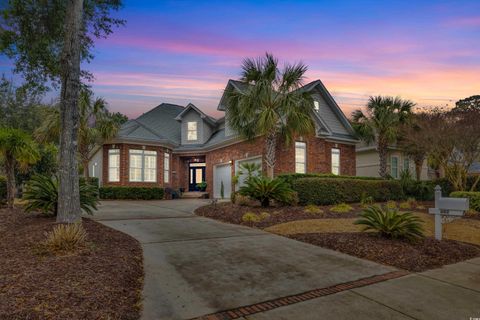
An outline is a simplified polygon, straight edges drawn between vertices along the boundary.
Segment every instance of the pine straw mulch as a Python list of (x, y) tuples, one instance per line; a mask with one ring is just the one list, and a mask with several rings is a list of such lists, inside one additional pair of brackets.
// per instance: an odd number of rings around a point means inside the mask
[(310, 233), (304, 234), (287, 235), (288, 237), (294, 239), (338, 251), (361, 258), (392, 266), (414, 272), (418, 272), (462, 261), (480, 256), (480, 246), (473, 245), (451, 240), (446, 240), (438, 241), (431, 237), (427, 237), (414, 242), (410, 242), (405, 240), (387, 239), (371, 233)]
[(83, 225), (87, 233), (88, 245), (81, 250), (67, 255), (40, 254), (36, 248), (45, 238), (44, 232), (51, 230), (55, 224), (54, 218), (27, 215), (18, 209), (13, 210), (0, 209), (0, 319), (136, 319), (140, 318), (141, 300), (141, 291), (143, 283), (143, 262), (141, 246), (136, 240), (125, 234), (107, 227), (89, 219), (83, 219)]
[[(320, 213), (309, 213), (305, 211), (306, 207), (302, 206), (273, 206), (266, 208), (261, 207), (258, 203), (253, 203), (248, 206), (242, 206), (228, 202), (206, 205), (195, 210), (195, 214), (233, 224), (239, 224), (262, 229), (275, 225), (292, 221), (318, 219), (342, 219), (355, 218), (365, 209), (358, 203), (348, 204), (353, 207), (352, 211), (345, 213), (338, 213), (330, 211), (333, 205), (323, 206), (316, 206), (323, 211)], [(260, 214), (267, 211), (270, 217), (259, 222), (246, 222), (242, 221), (242, 217), (246, 212), (251, 212), (256, 214)], [(428, 207), (432, 204), (429, 202), (419, 202), (423, 207), (421, 210), (417, 209), (403, 210), (405, 211), (428, 212)]]

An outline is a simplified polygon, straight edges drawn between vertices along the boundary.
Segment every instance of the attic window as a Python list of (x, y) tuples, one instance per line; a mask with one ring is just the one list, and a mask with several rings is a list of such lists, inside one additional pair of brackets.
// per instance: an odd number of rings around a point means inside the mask
[(318, 112), (319, 110), (319, 102), (318, 101), (314, 101), (314, 110)]
[(197, 122), (195, 121), (191, 122), (187, 122), (187, 140), (189, 141), (193, 141), (197, 140)]

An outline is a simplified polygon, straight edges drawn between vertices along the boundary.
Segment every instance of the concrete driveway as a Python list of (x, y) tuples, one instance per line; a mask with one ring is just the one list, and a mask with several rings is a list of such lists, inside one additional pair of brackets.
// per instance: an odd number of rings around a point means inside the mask
[[(444, 299), (459, 303), (462, 316), (475, 316), (480, 302), (478, 287), (464, 284), (473, 281), (463, 278), (464, 286), (447, 284), (454, 281), (443, 274), (428, 274), (418, 279), (419, 275), (412, 275), (367, 286), (362, 283), (366, 279), (380, 275), (387, 278), (395, 269), (336, 252), (253, 229), (219, 222), (194, 215), (193, 210), (209, 201), (192, 199), (167, 201), (103, 201), (95, 218), (104, 224), (133, 236), (142, 244), (144, 255), (145, 275), (143, 319), (188, 319), (237, 308), (243, 319), (413, 319), (428, 319), (432, 316), (439, 320), (457, 318), (460, 314)], [(266, 301), (274, 301), (257, 306), (263, 312), (245, 316), (242, 312), (251, 306)], [(480, 264), (469, 263), (463, 270), (469, 270), (468, 276), (480, 271)], [(320, 288), (326, 288), (327, 296), (316, 298), (311, 293)], [(304, 293), (305, 299), (301, 296), (290, 299), (295, 304), (288, 304), (280, 298)], [(441, 293), (440, 299), (435, 298), (436, 291)]]

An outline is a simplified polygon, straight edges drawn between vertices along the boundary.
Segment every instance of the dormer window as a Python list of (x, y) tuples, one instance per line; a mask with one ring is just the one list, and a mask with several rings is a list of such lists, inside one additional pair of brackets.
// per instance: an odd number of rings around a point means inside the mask
[(314, 101), (314, 110), (318, 112), (319, 110), (319, 102), (318, 101)]
[(197, 139), (197, 121), (187, 122), (187, 140), (190, 141), (196, 141)]

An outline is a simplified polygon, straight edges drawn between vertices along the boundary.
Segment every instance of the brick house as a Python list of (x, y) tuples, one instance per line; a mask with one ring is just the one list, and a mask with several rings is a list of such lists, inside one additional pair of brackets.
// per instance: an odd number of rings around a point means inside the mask
[[(232, 190), (232, 177), (238, 172), (241, 162), (257, 162), (265, 171), (263, 138), (259, 137), (252, 141), (242, 140), (229, 126), (229, 122), (225, 117), (217, 119), (207, 115), (194, 105), (189, 103), (186, 107), (167, 103), (163, 103), (153, 109), (124, 124), (115, 138), (99, 147), (92, 157), (89, 166), (91, 176), (99, 178), (101, 185), (110, 186), (154, 186), (169, 187), (186, 191), (198, 191), (198, 183), (205, 181), (207, 185), (207, 192), (214, 197), (219, 197), (222, 183), (224, 187), (224, 196), (229, 197)], [(315, 110), (312, 115), (316, 128), (315, 134), (307, 137), (300, 137), (288, 146), (281, 142), (277, 151), (277, 161), (274, 174), (287, 173), (332, 173), (352, 176), (356, 174), (355, 138), (348, 120), (319, 79), (306, 85), (301, 89), (311, 91), (315, 101)], [(243, 83), (229, 79), (226, 87), (242, 91)], [(228, 108), (222, 96), (217, 109), (223, 112)]]

